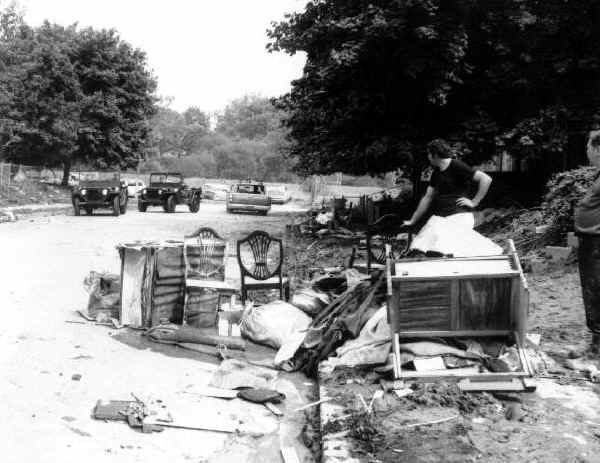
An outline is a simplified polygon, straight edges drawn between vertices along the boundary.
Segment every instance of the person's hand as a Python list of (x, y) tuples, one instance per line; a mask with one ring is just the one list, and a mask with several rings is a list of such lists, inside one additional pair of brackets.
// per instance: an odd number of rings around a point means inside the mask
[(414, 222), (411, 220), (405, 220), (402, 225), (403, 227), (408, 228), (412, 227), (414, 226)]
[(467, 207), (473, 209), (477, 206), (473, 201), (465, 197), (460, 197), (462, 198), (457, 199), (456, 204), (459, 206), (463, 207)]

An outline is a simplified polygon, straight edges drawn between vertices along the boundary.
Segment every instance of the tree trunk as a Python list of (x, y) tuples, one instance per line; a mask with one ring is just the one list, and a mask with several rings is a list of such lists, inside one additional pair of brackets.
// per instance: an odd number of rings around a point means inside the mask
[(65, 160), (63, 164), (63, 176), (61, 184), (63, 186), (68, 186), (71, 168), (71, 161), (69, 160)]

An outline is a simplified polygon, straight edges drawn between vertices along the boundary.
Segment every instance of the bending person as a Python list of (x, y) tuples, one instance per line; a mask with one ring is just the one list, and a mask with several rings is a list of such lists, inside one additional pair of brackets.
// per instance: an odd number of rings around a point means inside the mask
[[(442, 254), (451, 254), (457, 256), (469, 251), (465, 248), (464, 236), (459, 236), (464, 229), (472, 230), (475, 223), (472, 210), (478, 206), (487, 194), (492, 181), (490, 176), (479, 170), (472, 168), (462, 161), (452, 158), (452, 152), (450, 146), (443, 140), (437, 139), (427, 144), (428, 158), (430, 163), (434, 169), (426, 193), (420, 201), (410, 220), (403, 222), (406, 227), (413, 227), (430, 211), (433, 215), (412, 242), (411, 249), (416, 249), (423, 252), (432, 251)], [(469, 198), (471, 182), (475, 182), (477, 186), (477, 192), (473, 198)], [(490, 248), (488, 252), (483, 251), (483, 254), (498, 253), (499, 247)]]

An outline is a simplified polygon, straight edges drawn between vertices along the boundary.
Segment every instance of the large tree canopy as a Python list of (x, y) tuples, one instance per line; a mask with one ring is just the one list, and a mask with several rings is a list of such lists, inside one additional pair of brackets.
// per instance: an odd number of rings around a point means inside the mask
[(292, 145), (289, 153), (301, 173), (328, 173), (340, 171), (356, 174), (376, 174), (396, 168), (419, 168), (425, 161), (424, 145), (434, 137), (444, 137), (461, 143), (472, 161), (483, 160), (493, 154), (499, 143), (532, 156), (554, 155), (565, 150), (570, 132), (587, 128), (598, 108), (600, 75), (600, 5), (592, 0), (496, 0), (492, 1), (453, 0), (315, 0), (308, 3), (303, 12), (290, 15), (271, 27), (269, 51), (306, 52), (307, 60), (302, 77), (292, 83), (292, 91), (276, 101), (289, 115), (285, 122), (289, 128)]
[(65, 173), (63, 183), (67, 180), (70, 167), (75, 162), (83, 162), (100, 168), (133, 166), (138, 162), (146, 147), (150, 129), (148, 121), (155, 111), (155, 80), (147, 69), (145, 54), (122, 41), (114, 30), (78, 29), (75, 25), (67, 27), (46, 23), (38, 28), (28, 27), (13, 9), (6, 9), (1, 16), (0, 27), (0, 112), (3, 116), (0, 125), (0, 147), (4, 156), (10, 160), (38, 165), (63, 166)]

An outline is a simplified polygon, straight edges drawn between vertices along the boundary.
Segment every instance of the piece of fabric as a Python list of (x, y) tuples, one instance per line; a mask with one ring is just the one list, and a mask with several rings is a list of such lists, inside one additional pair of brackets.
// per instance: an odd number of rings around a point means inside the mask
[(356, 339), (349, 340), (336, 350), (336, 357), (330, 357), (328, 360), (334, 367), (339, 366), (353, 366), (382, 364), (386, 362), (391, 349), (391, 329), (387, 319), (387, 306), (385, 305), (378, 309), (366, 323)]
[(471, 184), (475, 171), (476, 170), (459, 160), (452, 159), (446, 169), (442, 171), (435, 167), (430, 180), (430, 186), (435, 189), (436, 194), (434, 199), (432, 211), (436, 215), (443, 217), (462, 212), (467, 212), (471, 210), (466, 207), (458, 206), (455, 201), (461, 197), (468, 197)]
[(590, 189), (581, 201), (575, 211), (575, 229), (577, 233), (597, 235), (600, 235), (600, 176), (599, 174)]
[(578, 262), (584, 304), (586, 316), (586, 322), (588, 327), (593, 333), (600, 334), (600, 236), (592, 235), (579, 235)]
[(421, 230), (414, 238), (410, 248), (426, 252), (432, 252), (459, 257), (498, 255), (502, 254), (502, 248), (486, 237), (473, 230), (474, 224), (474, 217), (472, 213), (461, 213), (446, 217), (432, 216)]

